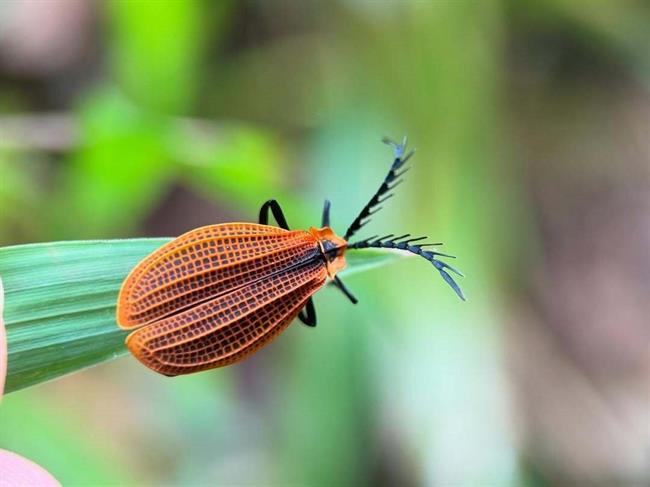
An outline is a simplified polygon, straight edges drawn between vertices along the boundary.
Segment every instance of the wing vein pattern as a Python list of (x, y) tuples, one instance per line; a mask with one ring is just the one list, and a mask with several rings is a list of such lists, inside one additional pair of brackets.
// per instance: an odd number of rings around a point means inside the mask
[(304, 231), (289, 231), (271, 226), (251, 224), (225, 224), (204, 227), (191, 231), (157, 250), (134, 269), (123, 284), (117, 311), (118, 323), (124, 329), (135, 328), (161, 320), (176, 312), (199, 304), (209, 299), (226, 294), (263, 277), (274, 274), (284, 269), (318, 257), (318, 243), (312, 235)]
[(327, 270), (321, 257), (317, 238), (307, 231), (290, 231), (266, 225), (232, 223), (207, 226), (188, 232), (157, 250), (139, 264), (129, 275), (122, 286), (117, 311), (118, 324), (124, 329), (135, 329), (127, 338), (127, 348), (144, 364), (155, 371), (172, 376), (228, 365), (243, 359), (271, 341), (292, 322), (311, 296), (326, 283)]
[(127, 339), (127, 346), (136, 357), (150, 368), (166, 375), (178, 375), (223, 366), (243, 359), (271, 341), (291, 323), (310, 296), (323, 286), (328, 275), (325, 267), (317, 260), (312, 260), (205, 302), (187, 310), (143, 327), (131, 333)]

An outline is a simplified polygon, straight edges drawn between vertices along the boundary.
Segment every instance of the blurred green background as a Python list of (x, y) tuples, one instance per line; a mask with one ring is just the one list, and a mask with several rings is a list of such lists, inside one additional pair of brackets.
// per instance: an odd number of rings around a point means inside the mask
[(0, 245), (67, 239), (173, 236), (200, 225), (236, 220), (254, 221), (261, 202), (277, 197), (295, 229), (317, 225), (323, 198), (333, 200), (333, 226), (340, 234), (375, 190), (391, 162), (391, 151), (378, 141), (407, 134), (418, 150), (406, 182), (361, 236), (385, 233), (427, 234), (457, 256), (467, 303), (461, 302), (430, 267), (416, 258), (347, 279), (361, 303), (355, 307), (330, 288), (316, 295), (319, 327), (291, 326), (279, 340), (240, 365), (172, 380), (157, 376), (129, 357), (7, 396), (0, 407), (0, 446), (27, 456), (53, 473), (64, 485), (393, 485), (470, 486), (643, 485), (650, 480), (650, 173), (650, 51), (648, 2), (629, 0), (341, 1), (159, 1), (5, 0), (0, 3)]

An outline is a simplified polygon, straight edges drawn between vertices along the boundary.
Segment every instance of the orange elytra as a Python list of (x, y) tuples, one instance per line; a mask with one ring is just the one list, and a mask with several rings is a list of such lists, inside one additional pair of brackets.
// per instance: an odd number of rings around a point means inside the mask
[[(394, 162), (379, 189), (348, 228), (343, 238), (337, 236), (329, 226), (330, 202), (325, 202), (320, 229), (290, 231), (279, 204), (274, 200), (266, 201), (260, 210), (259, 223), (229, 223), (206, 226), (185, 233), (150, 254), (133, 269), (122, 284), (117, 303), (117, 323), (123, 329), (134, 329), (125, 340), (130, 352), (146, 366), (164, 375), (175, 376), (228, 365), (242, 360), (272, 341), (297, 317), (308, 326), (316, 326), (316, 317), (312, 296), (330, 280), (353, 302), (358, 302), (336, 274), (345, 268), (345, 251), (369, 248), (396, 249), (414, 253), (430, 261), (460, 298), (464, 299), (462, 291), (446, 270), (461, 273), (435, 257), (448, 255), (424, 249), (426, 245), (441, 245), (420, 243), (426, 237), (410, 238), (411, 235), (372, 237), (349, 244), (349, 238), (365, 225), (401, 180), (406, 162), (414, 153), (405, 154), (406, 139), (400, 144), (384, 140), (395, 148)], [(280, 227), (267, 225), (270, 211)]]

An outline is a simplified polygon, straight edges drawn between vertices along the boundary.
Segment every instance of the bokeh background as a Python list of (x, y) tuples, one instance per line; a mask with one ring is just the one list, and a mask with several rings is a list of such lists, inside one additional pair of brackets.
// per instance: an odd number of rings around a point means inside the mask
[(279, 340), (241, 365), (171, 380), (154, 375), (129, 356), (4, 398), (0, 412), (0, 445), (40, 463), (66, 485), (220, 485), (637, 486), (650, 482), (650, 50), (648, 2), (632, 0), (338, 1), (163, 1), (1, 0), (0, 5), (0, 245), (53, 240), (177, 235), (199, 225), (235, 220), (254, 221), (260, 204), (271, 196), (280, 199), (292, 227), (317, 225), (323, 198), (333, 200), (333, 226), (341, 233), (382, 180), (392, 156), (380, 137), (407, 135), (418, 150), (406, 183), (365, 232), (427, 234), (457, 256), (467, 303), (460, 302), (428, 264), (412, 258), (346, 280), (361, 302), (356, 308), (330, 288), (316, 295), (320, 325), (314, 330), (293, 324)]

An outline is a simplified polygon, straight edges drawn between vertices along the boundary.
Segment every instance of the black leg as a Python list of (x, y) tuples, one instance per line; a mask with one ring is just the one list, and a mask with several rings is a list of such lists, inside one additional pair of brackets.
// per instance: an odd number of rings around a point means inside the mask
[(358, 302), (357, 298), (348, 290), (338, 276), (335, 276), (333, 280), (335, 286), (337, 286), (348, 298), (353, 304), (357, 304)]
[(315, 327), (317, 323), (315, 309), (312, 298), (309, 298), (304, 308), (299, 312), (298, 318), (306, 325), (311, 327)]
[[(260, 209), (259, 218), (259, 223), (264, 225), (268, 224), (269, 214), (269, 209), (279, 226), (280, 227), (289, 231), (288, 223), (279, 204), (276, 200), (272, 199), (265, 202)], [(305, 306), (299, 313), (298, 317), (306, 326), (315, 327), (317, 322), (315, 310), (312, 298), (309, 298)]]
[(331, 203), (330, 201), (326, 199), (324, 203), (323, 211), (322, 216), (322, 227), (329, 227), (330, 225), (330, 211)]
[(279, 204), (276, 200), (272, 199), (265, 202), (262, 206), (260, 210), (259, 217), (259, 223), (264, 225), (268, 224), (269, 210), (270, 210), (278, 224), (279, 227), (284, 229), (289, 230), (288, 224), (281, 208)]

